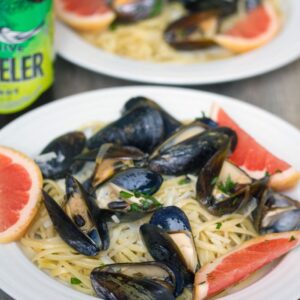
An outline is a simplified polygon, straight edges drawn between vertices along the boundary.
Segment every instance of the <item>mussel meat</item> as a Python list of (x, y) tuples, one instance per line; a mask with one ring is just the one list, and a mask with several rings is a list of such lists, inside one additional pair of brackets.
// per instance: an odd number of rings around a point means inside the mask
[(167, 175), (183, 175), (189, 173), (194, 173), (201, 169), (214, 154), (223, 146), (229, 144), (233, 152), (237, 142), (237, 137), (235, 132), (228, 128), (224, 127), (220, 127), (218, 128), (210, 129), (189, 138), (169, 147), (164, 148), (163, 150), (159, 150), (159, 153), (152, 157), (149, 162), (149, 168), (154, 171)]
[(177, 129), (182, 125), (181, 122), (176, 119), (172, 116), (159, 105), (155, 102), (154, 101), (142, 96), (138, 96), (130, 99), (126, 102), (123, 109), (123, 113), (126, 113), (136, 108), (137, 107), (151, 107), (158, 110), (161, 114), (163, 119), (164, 124), (165, 138), (169, 136)]
[(133, 22), (141, 20), (158, 15), (162, 11), (164, 4), (165, 0), (108, 0), (111, 6), (117, 16), (117, 20), (121, 22)]
[(285, 195), (277, 193), (267, 188), (259, 200), (259, 203), (257, 208), (253, 213), (254, 224), (257, 230), (262, 234), (272, 233), (277, 232), (284, 232), (296, 230), (300, 230), (300, 203)]
[(150, 107), (137, 107), (137, 108), (129, 112), (116, 121), (108, 125), (99, 131), (87, 141), (88, 148), (92, 149), (96, 148), (99, 149), (101, 145), (108, 143), (112, 143), (120, 145), (128, 145), (139, 148), (141, 150), (148, 153), (152, 151), (162, 140), (164, 136), (164, 124), (161, 115), (157, 110)]
[(86, 144), (86, 138), (83, 133), (78, 131), (74, 131), (63, 135), (55, 139), (51, 142), (43, 149), (41, 153), (35, 160), (39, 166), (43, 174), (44, 178), (55, 179), (59, 179), (64, 178), (67, 173), (76, 173), (84, 165), (80, 162), (74, 161), (74, 158), (80, 154), (81, 154)]

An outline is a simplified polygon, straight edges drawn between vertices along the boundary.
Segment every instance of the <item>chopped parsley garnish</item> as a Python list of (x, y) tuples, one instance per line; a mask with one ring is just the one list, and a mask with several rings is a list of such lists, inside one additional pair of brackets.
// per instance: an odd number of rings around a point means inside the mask
[(222, 227), (222, 223), (221, 222), (217, 222), (219, 223), (216, 223), (216, 229), (218, 229), (218, 230)]
[(130, 206), (130, 207), (129, 211), (134, 212), (141, 212), (142, 210), (140, 206), (138, 206), (140, 205), (136, 203), (132, 203)]
[(110, 32), (111, 31), (115, 31), (116, 30), (118, 26), (117, 22), (112, 22), (109, 27)]
[(72, 277), (70, 281), (72, 285), (77, 285), (82, 283), (80, 279), (73, 277)]
[(265, 173), (265, 177), (270, 177), (271, 175), (267, 170)]
[(120, 191), (119, 196), (124, 199), (129, 199), (134, 196), (134, 194), (124, 191)]
[(295, 236), (292, 235), (289, 240), (291, 242), (295, 240), (296, 240)]
[(219, 176), (218, 178), (217, 176), (213, 178), (211, 182), (212, 187), (213, 186), (218, 182), (219, 178)]
[(227, 194), (233, 193), (236, 186), (236, 183), (233, 182), (230, 175), (229, 175), (226, 180), (225, 182), (220, 182), (218, 185), (219, 190), (224, 193)]
[(179, 180), (178, 183), (179, 185), (183, 185), (187, 184), (191, 182), (191, 180), (187, 175), (186, 177)]
[(151, 11), (149, 18), (150, 16), (150, 18), (158, 15), (162, 10), (164, 3), (164, 1), (163, 0), (159, 0), (155, 2), (152, 12)]

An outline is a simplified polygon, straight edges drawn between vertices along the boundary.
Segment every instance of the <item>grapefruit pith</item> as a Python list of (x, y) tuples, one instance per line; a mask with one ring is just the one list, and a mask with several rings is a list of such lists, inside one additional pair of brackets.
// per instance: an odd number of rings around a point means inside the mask
[(38, 209), (41, 198), (41, 192), (43, 179), (39, 168), (32, 159), (17, 151), (0, 145), (0, 243), (10, 242), (18, 239), (23, 235)]
[(235, 164), (247, 172), (252, 178), (259, 179), (265, 176), (266, 173), (272, 175), (270, 179), (270, 186), (279, 191), (288, 189), (294, 187), (300, 179), (300, 173), (294, 169), (291, 165), (275, 156), (265, 148), (262, 146), (252, 137), (240, 127), (236, 123), (218, 104), (213, 104), (211, 118), (221, 126), (225, 126), (230, 128), (235, 131), (238, 137), (238, 141), (236, 149), (230, 157), (230, 160)]
[(217, 36), (215, 40), (222, 46), (236, 53), (240, 53), (249, 51), (259, 47), (265, 44), (271, 40), (278, 32), (281, 25), (281, 21), (273, 5), (269, 3), (264, 3), (266, 4), (261, 5), (254, 9), (248, 14), (246, 18), (236, 23), (233, 28), (230, 29), (226, 32)]
[(300, 231), (292, 231), (294, 232), (279, 233), (271, 234), (255, 238), (244, 243), (233, 251), (211, 263), (201, 268), (196, 274), (194, 285), (194, 300), (202, 300), (217, 294), (246, 278), (257, 270), (288, 252), (300, 244)]
[(55, 9), (57, 14), (60, 19), (70, 26), (78, 30), (83, 31), (88, 31), (101, 30), (107, 28), (115, 18), (114, 12), (110, 9), (105, 0), (55, 0)]

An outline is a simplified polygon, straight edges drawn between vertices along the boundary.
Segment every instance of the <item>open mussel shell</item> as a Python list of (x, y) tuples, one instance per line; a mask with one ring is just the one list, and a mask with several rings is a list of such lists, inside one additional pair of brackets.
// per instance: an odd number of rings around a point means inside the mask
[(44, 202), (47, 210), (51, 219), (56, 230), (60, 236), (67, 244), (78, 252), (85, 255), (89, 256), (93, 256), (97, 255), (100, 250), (99, 245), (96, 245), (93, 239), (88, 236), (80, 230), (78, 228), (54, 199), (53, 199), (45, 192), (43, 192)]
[(140, 227), (140, 232), (144, 243), (151, 256), (157, 261), (165, 264), (172, 270), (174, 274), (176, 279), (176, 283), (174, 295), (177, 296), (181, 294), (185, 286), (193, 282), (193, 274), (187, 268), (185, 264), (185, 260), (181, 251), (173, 240), (168, 233), (156, 226), (152, 224), (145, 224)]
[(100, 148), (100, 146), (106, 143), (112, 143), (120, 145), (128, 145), (139, 148), (141, 150), (147, 153), (151, 152), (162, 140), (164, 136), (164, 124), (161, 115), (157, 110), (150, 107), (137, 107), (137, 108), (129, 112), (114, 122), (101, 129), (86, 142), (89, 149)]
[(78, 131), (73, 131), (58, 137), (51, 142), (44, 148), (39, 156), (35, 160), (39, 166), (43, 174), (44, 178), (55, 179), (59, 179), (63, 178), (68, 173), (76, 173), (84, 165), (80, 162), (75, 162), (74, 158), (80, 154), (81, 154), (86, 144), (86, 138), (83, 133)]
[(225, 146), (218, 150), (201, 170), (200, 170), (196, 186), (196, 190), (197, 198), (200, 204), (213, 215), (220, 216), (234, 212), (245, 207), (253, 197), (265, 189), (268, 180), (264, 178), (264, 179), (255, 181), (250, 178), (245, 172), (233, 164), (226, 160), (230, 152), (228, 146)]
[(150, 169), (159, 173), (167, 175), (174, 175), (178, 176), (199, 171), (216, 152), (224, 145), (230, 144), (232, 149), (233, 150), (237, 142), (237, 137), (234, 131), (225, 127), (220, 127), (218, 128), (210, 129), (203, 132), (169, 147), (168, 147), (163, 151), (159, 149), (159, 153), (150, 159), (149, 164)]
[(181, 122), (176, 119), (155, 102), (154, 101), (142, 96), (138, 96), (130, 99), (126, 102), (123, 108), (123, 113), (126, 113), (138, 107), (151, 107), (158, 110), (161, 114), (163, 119), (165, 135), (165, 138), (169, 136), (177, 129), (182, 125)]
[(86, 192), (82, 185), (72, 176), (68, 175), (66, 178), (66, 199), (65, 210), (69, 216), (79, 229), (95, 241), (96, 245), (98, 243), (101, 250), (107, 250), (110, 242), (108, 228), (104, 217), (101, 212), (98, 208), (94, 198)]
[(123, 22), (133, 22), (141, 20), (158, 15), (162, 11), (165, 1), (163, 0), (108, 0), (111, 6), (117, 16), (117, 20)]
[(197, 50), (209, 47), (216, 45), (214, 38), (219, 29), (219, 15), (217, 11), (209, 11), (207, 12), (200, 12), (191, 14), (183, 17), (175, 21), (168, 26), (165, 30), (164, 34), (164, 38), (167, 43), (174, 48), (178, 50)]
[(95, 191), (97, 204), (106, 217), (106, 219), (111, 221), (114, 215), (122, 222), (133, 221), (144, 217), (145, 215), (158, 209), (161, 205), (152, 195), (159, 189), (163, 181), (162, 175), (145, 168), (130, 168), (117, 174), (108, 181), (97, 187)]
[(173, 293), (175, 285), (175, 276), (171, 269), (166, 266), (165, 264), (157, 262), (142, 262), (138, 263), (121, 263), (111, 264), (100, 267), (93, 270), (93, 272), (105, 272), (121, 274), (132, 277), (137, 278), (143, 279), (143, 278), (157, 281), (157, 282), (166, 286)]
[(163, 207), (154, 212), (149, 222), (150, 224), (155, 225), (160, 228), (167, 232), (172, 239), (175, 243), (182, 254), (186, 268), (191, 272), (194, 273), (198, 270), (199, 266), (200, 266), (190, 223), (187, 217), (183, 211), (179, 208), (175, 206), (170, 206), (166, 207)]
[(92, 285), (98, 297), (104, 300), (134, 300), (175, 300), (175, 299), (171, 291), (163, 285), (153, 280), (148, 279), (144, 278), (134, 278), (123, 274), (106, 272), (92, 271), (90, 276)]
[(93, 187), (95, 187), (108, 180), (118, 173), (132, 167), (136, 165), (143, 165), (145, 160), (147, 156), (140, 150), (134, 147), (127, 146), (123, 146), (107, 143), (109, 144), (103, 144), (100, 148), (96, 158), (96, 165), (92, 176), (91, 183)]
[(285, 195), (277, 193), (267, 188), (259, 199), (259, 203), (256, 209), (253, 213), (254, 224), (257, 230), (262, 234), (278, 232), (284, 232), (296, 230), (300, 230), (300, 203)]

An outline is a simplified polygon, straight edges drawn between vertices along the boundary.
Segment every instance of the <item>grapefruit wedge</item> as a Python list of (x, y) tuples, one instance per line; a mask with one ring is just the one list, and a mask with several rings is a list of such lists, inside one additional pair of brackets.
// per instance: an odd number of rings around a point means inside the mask
[(295, 231), (291, 232), (270, 234), (253, 239), (246, 242), (231, 252), (224, 256), (219, 258), (212, 263), (208, 264), (199, 270), (196, 274), (194, 284), (194, 291), (193, 300), (201, 300), (215, 295), (246, 278), (257, 270), (288, 252), (300, 244), (300, 231)]
[(9, 148), (0, 145), (0, 243), (4, 243), (14, 241), (20, 238), (24, 233), (38, 210), (41, 197), (41, 192), (43, 179), (39, 168), (33, 160), (21, 153)]
[(254, 9), (242, 20), (237, 22), (231, 29), (224, 33), (217, 36), (215, 40), (219, 44), (223, 47), (228, 49), (236, 53), (241, 53), (249, 51), (259, 47), (265, 44), (271, 40), (278, 32), (280, 28), (281, 24), (281, 20), (274, 7), (271, 3), (267, 2)]
[(55, 8), (57, 16), (63, 21), (70, 26), (77, 30), (84, 31), (90, 31), (101, 30), (107, 28), (115, 18), (114, 12), (110, 9), (105, 0), (55, 0)]
[(272, 175), (269, 183), (272, 188), (278, 191), (286, 190), (295, 186), (298, 182), (300, 178), (300, 173), (294, 169), (291, 165), (275, 156), (265, 148), (262, 146), (252, 137), (240, 127), (237, 124), (221, 107), (215, 103), (212, 108), (211, 118), (221, 126), (225, 126), (231, 128), (237, 133), (238, 139), (238, 143), (236, 148), (230, 158), (231, 161), (249, 174), (252, 178), (259, 179), (265, 176), (266, 173)]

